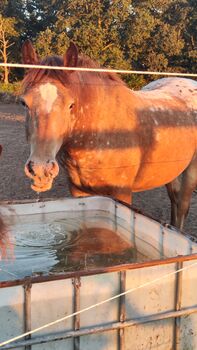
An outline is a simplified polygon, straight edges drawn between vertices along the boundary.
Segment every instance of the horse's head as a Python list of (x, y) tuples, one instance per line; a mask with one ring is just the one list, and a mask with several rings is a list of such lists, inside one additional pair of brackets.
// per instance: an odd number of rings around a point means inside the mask
[[(59, 70), (40, 69), (36, 68), (28, 71), (23, 81), (23, 89), (22, 102), (26, 109), (26, 135), (31, 147), (31, 151), (30, 156), (25, 165), (25, 174), (33, 180), (32, 189), (38, 192), (46, 191), (50, 189), (54, 178), (58, 175), (59, 169), (56, 159), (57, 154), (68, 133), (71, 131), (73, 122), (74, 112), (73, 112), (75, 101), (73, 89), (69, 87), (69, 76), (72, 72), (66, 72)], [(63, 57), (53, 56), (55, 57), (49, 57), (42, 61), (40, 61), (29, 39), (23, 44), (22, 51), (23, 62), (26, 64), (60, 66), (74, 67), (77, 63), (78, 56), (77, 47), (72, 43)]]

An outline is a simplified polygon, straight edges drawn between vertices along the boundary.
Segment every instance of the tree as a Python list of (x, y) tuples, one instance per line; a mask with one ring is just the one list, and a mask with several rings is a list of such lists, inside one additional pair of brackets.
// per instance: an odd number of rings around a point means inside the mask
[[(184, 70), (184, 71), (196, 73), (197, 69), (197, 13), (196, 0), (179, 0), (178, 4), (172, 4), (171, 15), (171, 20), (177, 21), (177, 22), (182, 24), (180, 28), (184, 42), (184, 46), (182, 52), (182, 56), (178, 58)], [(177, 11), (177, 7), (178, 5), (181, 10)], [(177, 13), (177, 15), (173, 16), (174, 13)], [(181, 17), (181, 22), (180, 19), (180, 15)]]
[[(58, 0), (50, 0), (52, 1), (44, 0), (21, 0), (21, 3), (23, 3), (23, 21), (25, 25), (24, 28), (23, 34), (22, 34), (24, 39), (28, 38), (34, 40), (39, 34), (39, 33), (44, 31), (48, 28), (52, 29), (54, 24), (57, 19), (56, 15), (58, 9), (60, 5)], [(61, 3), (61, 6), (66, 6), (65, 1)], [(15, 0), (8, 0), (13, 2), (15, 7)]]
[(97, 60), (102, 64), (114, 67), (129, 68), (124, 56), (123, 42), (121, 40), (121, 31), (122, 24), (128, 15), (130, 0), (116, 0), (112, 1), (108, 0), (94, 0), (96, 1), (88, 0), (67, 0), (67, 6), (62, 6), (57, 13), (57, 17), (56, 28), (59, 29), (59, 33), (66, 33), (68, 37), (76, 43), (83, 53)]
[[(8, 62), (8, 57), (10, 53), (9, 51), (10, 47), (14, 45), (13, 38), (18, 36), (18, 32), (15, 29), (16, 19), (14, 18), (4, 18), (0, 13), (0, 54), (3, 59), (3, 62), (6, 63)], [(4, 70), (4, 83), (8, 84), (9, 71), (8, 67), (5, 67)]]
[(168, 71), (192, 71), (189, 65), (189, 56), (191, 61), (194, 51), (194, 45), (192, 50), (192, 41), (194, 43), (196, 28), (194, 24), (195, 12), (196, 12), (194, 2), (193, 0), (177, 0), (176, 2), (173, 0), (141, 0), (143, 1), (132, 0), (133, 11), (125, 24), (125, 43), (128, 49), (128, 54), (136, 69)]
[[(46, 56), (52, 54), (63, 54), (70, 40), (74, 41), (81, 51), (97, 61), (102, 65), (114, 68), (148, 70), (163, 70), (187, 72), (196, 72), (197, 66), (197, 13), (196, 0), (96, 0), (50, 0), (0, 0), (0, 11), (2, 19), (11, 21), (8, 27), (12, 27), (16, 31), (15, 25), (12, 21), (17, 17), (17, 37), (8, 32), (6, 38), (9, 46), (15, 39), (15, 51), (10, 47), (6, 48), (12, 61), (20, 61), (20, 50), (22, 42), (27, 38), (31, 39), (34, 43), (40, 56)], [(123, 78), (134, 88), (140, 87), (154, 77), (130, 75)], [(20, 71), (11, 71), (15, 78), (20, 78)], [(1, 40), (0, 47), (3, 51), (3, 44)]]
[(0, 3), (0, 13), (3, 14), (4, 14), (5, 9), (7, 8), (8, 0), (1, 0)]
[(66, 49), (69, 45), (69, 39), (67, 33), (63, 30), (64, 31), (58, 30), (55, 25), (52, 31), (48, 26), (45, 31), (40, 32), (35, 41), (35, 46), (40, 57), (43, 57), (51, 55), (62, 55), (65, 53)]
[[(195, 11), (195, 0), (145, 0), (94, 0), (68, 0), (63, 3), (58, 0), (54, 0), (54, 7), (52, 19), (45, 30), (40, 32), (37, 36), (35, 43), (39, 52), (44, 55), (57, 53), (62, 54), (68, 44), (69, 39), (73, 40), (78, 46), (80, 50), (99, 62), (102, 65), (109, 66), (113, 68), (151, 70), (172, 70), (183, 71), (190, 70), (191, 65), (194, 72), (194, 60), (196, 54), (195, 45), (195, 34), (196, 29), (194, 17), (191, 13)], [(131, 87), (142, 87), (151, 77), (143, 76), (130, 75), (124, 78)], [(40, 0), (35, 1), (31, 0), (30, 3), (39, 4)], [(42, 12), (37, 10), (36, 13), (42, 16)]]

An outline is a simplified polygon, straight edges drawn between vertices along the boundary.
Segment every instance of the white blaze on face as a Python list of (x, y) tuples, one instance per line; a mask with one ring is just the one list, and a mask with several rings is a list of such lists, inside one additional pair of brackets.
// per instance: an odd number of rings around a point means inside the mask
[(48, 114), (51, 111), (53, 104), (55, 101), (57, 97), (57, 87), (54, 85), (50, 83), (48, 83), (41, 85), (39, 88), (40, 93), (42, 98), (45, 102), (46, 103), (46, 107)]

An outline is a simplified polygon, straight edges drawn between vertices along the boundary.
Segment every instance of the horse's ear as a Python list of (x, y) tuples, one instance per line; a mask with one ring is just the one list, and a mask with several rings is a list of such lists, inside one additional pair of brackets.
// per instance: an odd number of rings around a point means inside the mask
[(27, 40), (23, 43), (22, 48), (22, 57), (23, 63), (28, 64), (37, 64), (39, 60), (36, 52), (31, 41), (29, 40)]
[(77, 66), (78, 58), (78, 50), (76, 45), (72, 42), (71, 42), (69, 47), (64, 55), (64, 66), (67, 67), (75, 67)]

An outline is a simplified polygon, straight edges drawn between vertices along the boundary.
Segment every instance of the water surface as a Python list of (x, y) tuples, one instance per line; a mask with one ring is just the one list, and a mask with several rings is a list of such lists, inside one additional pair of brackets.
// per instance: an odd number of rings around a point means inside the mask
[(96, 268), (140, 261), (150, 260), (150, 257), (145, 256), (135, 249), (134, 243), (130, 239), (130, 226), (116, 221), (113, 215), (92, 211), (88, 212), (67, 212), (44, 214), (38, 214), (16, 217), (15, 222), (11, 223), (10, 228), (14, 245), (15, 261), (0, 261), (0, 280), (6, 280), (22, 278), (28, 276), (69, 271), (84, 270)]

